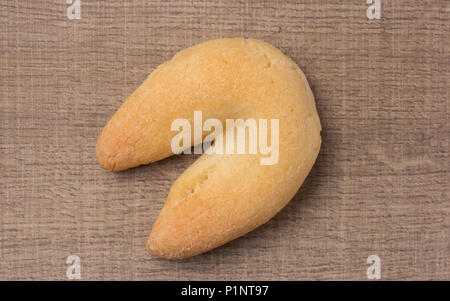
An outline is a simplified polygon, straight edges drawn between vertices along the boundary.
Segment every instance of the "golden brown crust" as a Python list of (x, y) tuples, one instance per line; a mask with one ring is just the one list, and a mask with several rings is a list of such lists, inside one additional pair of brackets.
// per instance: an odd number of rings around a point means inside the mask
[(178, 118), (185, 118), (193, 122), (193, 110), (202, 110), (204, 119), (217, 118), (223, 121), (227, 118), (254, 118), (279, 119), (279, 162), (273, 165), (260, 165), (260, 155), (204, 155), (183, 173), (172, 186), (166, 202), (153, 228), (145, 248), (152, 254), (164, 258), (186, 258), (215, 248), (252, 230), (267, 221), (287, 204), (299, 188), (309, 172), (318, 154), (321, 142), (320, 133), (321, 128), (312, 93), (304, 75), (295, 63), (274, 47), (262, 41), (238, 39), (214, 40), (202, 43), (179, 52), (170, 61), (159, 66), (127, 100), (107, 124), (98, 140), (96, 152), (99, 163), (107, 170), (117, 171), (156, 161), (172, 155), (170, 144), (175, 132), (170, 131), (171, 122)]

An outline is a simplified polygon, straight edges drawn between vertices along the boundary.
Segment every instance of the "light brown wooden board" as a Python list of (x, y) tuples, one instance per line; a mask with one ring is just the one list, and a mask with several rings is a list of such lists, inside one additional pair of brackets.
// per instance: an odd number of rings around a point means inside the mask
[[(67, 1), (0, 1), (0, 280), (33, 279), (66, 280), (66, 258), (73, 253), (81, 257), (82, 280), (243, 280), (366, 279), (367, 257), (373, 253), (381, 257), (382, 279), (433, 279), (450, 280), (449, 157), (450, 1), (382, 1), (381, 20), (367, 20), (365, 0), (341, 1), (121, 1), (82, 1), (80, 21), (66, 18)], [(104, 171), (95, 160), (95, 142), (102, 128), (123, 101), (155, 67), (183, 48), (209, 39), (240, 36), (262, 39), (280, 48), (304, 70), (313, 89), (323, 127), (323, 145), (318, 159), (306, 182), (286, 208), (268, 223), (247, 235), (209, 253), (183, 261), (173, 262), (150, 257), (144, 249), (144, 243), (173, 182), (196, 158), (192, 156), (173, 157), (154, 164), (115, 174)]]

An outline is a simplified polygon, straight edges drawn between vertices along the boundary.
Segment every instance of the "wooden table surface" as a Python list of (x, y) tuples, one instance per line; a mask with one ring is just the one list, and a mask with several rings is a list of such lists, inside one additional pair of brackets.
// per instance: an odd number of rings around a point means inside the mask
[[(81, 1), (81, 19), (68, 19), (66, 0), (20, 1), (0, 0), (0, 280), (66, 280), (66, 258), (70, 255), (80, 256), (82, 280), (343, 280), (367, 280), (368, 255), (378, 255), (381, 261), (381, 278), (385, 280), (418, 279), (450, 280), (449, 166), (450, 1), (382, 1), (381, 20), (368, 20), (366, 0), (326, 1), (151, 1), (137, 0)], [(307, 180), (288, 206), (269, 222), (245, 236), (206, 254), (182, 261), (167, 261), (151, 257), (144, 249), (144, 244), (172, 183), (197, 157), (187, 155), (169, 158), (153, 164), (114, 174), (104, 171), (95, 160), (95, 142), (102, 128), (123, 101), (153, 69), (181, 49), (209, 39), (241, 36), (265, 40), (280, 48), (305, 71), (314, 92), (323, 128), (323, 145), (317, 161)]]

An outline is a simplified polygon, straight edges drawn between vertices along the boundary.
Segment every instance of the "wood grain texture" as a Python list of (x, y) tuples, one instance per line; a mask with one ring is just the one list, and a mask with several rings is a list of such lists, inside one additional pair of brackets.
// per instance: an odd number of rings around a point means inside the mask
[[(450, 280), (449, 162), (450, 1), (382, 1), (382, 20), (367, 20), (365, 0), (339, 1), (189, 1), (82, 1), (80, 21), (66, 18), (67, 1), (20, 1), (0, 0), (0, 280), (66, 280), (66, 257), (73, 254), (81, 256), (82, 280), (243, 280), (366, 279), (367, 257), (376, 253), (381, 259), (383, 279)], [(103, 126), (124, 100), (154, 68), (179, 50), (205, 40), (237, 36), (262, 39), (280, 48), (303, 69), (313, 89), (323, 127), (323, 145), (317, 162), (306, 182), (288, 206), (268, 223), (245, 236), (211, 252), (188, 260), (172, 262), (150, 257), (144, 249), (144, 243), (173, 181), (197, 158), (185, 155), (115, 174), (104, 172), (95, 160), (95, 142)]]

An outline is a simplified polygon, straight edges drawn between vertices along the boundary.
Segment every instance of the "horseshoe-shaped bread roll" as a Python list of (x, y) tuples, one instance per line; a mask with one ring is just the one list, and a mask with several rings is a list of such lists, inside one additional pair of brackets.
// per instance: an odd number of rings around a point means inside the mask
[(202, 111), (203, 119), (218, 118), (224, 125), (226, 119), (279, 119), (279, 161), (271, 165), (260, 164), (264, 154), (204, 154), (177, 179), (171, 188), (166, 201), (147, 241), (146, 248), (150, 254), (169, 259), (185, 258), (211, 250), (247, 233), (266, 222), (284, 207), (298, 190), (315, 162), (321, 143), (321, 127), (313, 95), (304, 74), (295, 63), (276, 48), (262, 41), (237, 38), (207, 41), (179, 52), (169, 61), (159, 66), (123, 104), (104, 128), (97, 142), (96, 153), (99, 163), (108, 171), (119, 171), (160, 160), (172, 155), (171, 140), (177, 133), (171, 130), (171, 124), (175, 119), (184, 118), (193, 123), (194, 111)]

